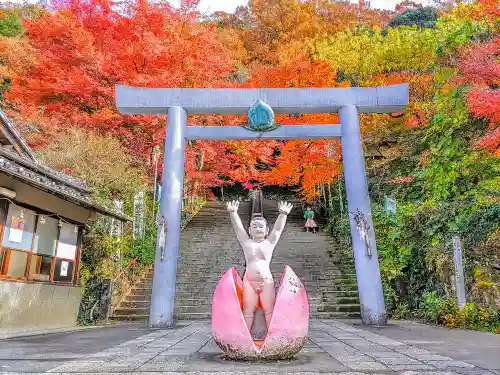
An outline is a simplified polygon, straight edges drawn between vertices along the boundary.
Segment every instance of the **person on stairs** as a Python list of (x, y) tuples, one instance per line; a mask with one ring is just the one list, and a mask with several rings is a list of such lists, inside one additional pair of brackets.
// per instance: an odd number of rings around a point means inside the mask
[(316, 233), (317, 229), (317, 225), (314, 220), (314, 212), (309, 205), (308, 205), (304, 214), (304, 219), (306, 219), (305, 228), (308, 233), (310, 229), (311, 229), (313, 233)]

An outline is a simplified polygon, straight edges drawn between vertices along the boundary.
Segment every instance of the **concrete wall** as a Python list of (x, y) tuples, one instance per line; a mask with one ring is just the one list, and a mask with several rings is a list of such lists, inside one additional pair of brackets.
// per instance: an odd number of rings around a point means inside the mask
[(5, 333), (21, 331), (34, 331), (46, 329), (61, 328), (75, 326), (82, 295), (81, 287), (63, 286), (39, 283), (29, 283), (15, 282), (0, 280), (0, 333)]

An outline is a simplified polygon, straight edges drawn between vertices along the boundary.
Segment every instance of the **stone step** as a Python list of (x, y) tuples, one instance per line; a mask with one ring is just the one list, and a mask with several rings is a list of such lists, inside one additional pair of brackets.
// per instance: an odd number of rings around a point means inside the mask
[[(360, 318), (360, 312), (310, 312), (310, 318), (321, 319), (335, 319)], [(192, 314), (178, 313), (173, 315), (176, 320), (194, 320), (211, 319), (211, 313), (196, 313)], [(149, 315), (144, 314), (140, 315), (115, 315), (110, 319), (117, 321), (124, 321), (145, 322), (149, 320)]]
[[(326, 304), (346, 304), (359, 303), (359, 299), (357, 295), (357, 291), (343, 292), (336, 292), (330, 293), (317, 293), (313, 296), (309, 296), (309, 305)], [(197, 306), (210, 305), (212, 299), (212, 295), (206, 295), (202, 298), (194, 298), (194, 296), (201, 296), (194, 293), (189, 295), (177, 295), (175, 301), (176, 306), (184, 305), (185, 306)], [(149, 296), (133, 296), (133, 298), (128, 298), (119, 306), (124, 309), (133, 308), (142, 308), (149, 307), (151, 302)]]
[(134, 286), (131, 290), (130, 294), (133, 295), (137, 295), (150, 294), (151, 292), (151, 287), (146, 287)]
[[(304, 285), (329, 285), (333, 284), (356, 285), (356, 279), (347, 278), (340, 276), (311, 276), (301, 277), (299, 273), (299, 277)], [(190, 287), (196, 287), (203, 283), (206, 285), (216, 285), (222, 276), (218, 274), (214, 277), (212, 277), (202, 280), (193, 280), (193, 277), (187, 278), (179, 278), (176, 283), (177, 288)], [(139, 290), (147, 289), (151, 289), (153, 285), (151, 281), (139, 283), (133, 287), (132, 291)]]
[(189, 314), (181, 313), (178, 313), (174, 314), (175, 319), (180, 320), (194, 320), (211, 319), (211, 313), (195, 313)]
[(318, 312), (360, 312), (360, 304), (358, 303), (356, 304), (322, 304), (315, 306), (315, 310)]
[(200, 306), (175, 306), (175, 315), (182, 314), (193, 314), (206, 313), (211, 314), (212, 309), (211, 305), (202, 305)]
[(140, 301), (125, 301), (120, 304), (120, 309), (126, 309), (124, 310), (137, 308), (140, 309), (149, 309), (151, 302), (149, 298), (148, 300)]
[[(328, 317), (346, 317), (359, 312), (359, 305), (353, 259), (347, 259), (336, 249), (336, 245), (328, 233), (322, 232), (314, 234), (303, 231), (304, 222), (301, 203), (296, 201), (296, 208), (288, 218), (287, 226), (275, 251), (270, 270), (278, 283), (285, 264), (290, 266), (304, 283), (310, 300), (311, 316)], [(175, 314), (178, 319), (188, 319), (209, 318), (213, 293), (222, 274), (233, 266), (243, 275), (245, 261), (231, 225), (224, 202), (209, 202), (191, 221), (182, 233), (177, 275), (177, 290), (175, 304)], [(137, 283), (115, 314), (116, 319), (125, 319), (129, 316), (136, 320), (148, 320), (153, 274), (152, 269), (144, 278)], [(276, 201), (263, 201), (264, 213), (271, 227), (274, 223), (278, 214)], [(248, 225), (250, 202), (241, 202), (239, 213), (245, 226)]]
[[(359, 309), (359, 298), (341, 298), (329, 300), (323, 300), (319, 297), (308, 301), (313, 311), (351, 311), (354, 305), (357, 312)], [(197, 301), (196, 303), (193, 303), (193, 299), (179, 299), (175, 301), (175, 310), (183, 313), (196, 312), (200, 309), (204, 311), (210, 311), (211, 307), (211, 299)], [(149, 301), (125, 301), (120, 305), (120, 309), (117, 309), (116, 314), (124, 315), (132, 313), (138, 314), (150, 309), (151, 302)], [(342, 307), (347, 307), (347, 309), (343, 310)]]
[(138, 308), (140, 307), (135, 307), (125, 308), (122, 307), (115, 309), (113, 316), (133, 316), (148, 315), (149, 313), (149, 309), (148, 307), (144, 307)]
[[(299, 274), (298, 276), (305, 286), (316, 286), (345, 285), (356, 286), (358, 282), (354, 279), (344, 278), (339, 277), (323, 278), (316, 279), (312, 278), (302, 277)], [(182, 288), (193, 288), (198, 289), (204, 286), (209, 286), (215, 288), (221, 277), (221, 275), (217, 275), (216, 277), (208, 279), (194, 280), (191, 278), (190, 280), (184, 279), (178, 280), (176, 283), (177, 289)], [(148, 289), (150, 290), (153, 286), (150, 284), (141, 284), (133, 288), (133, 290)], [(278, 287), (278, 283), (275, 283), (276, 287)]]
[(310, 314), (310, 318), (323, 319), (339, 319), (356, 318), (360, 318), (361, 314), (358, 312), (316, 312)]
[(321, 297), (322, 298), (332, 299), (339, 298), (359, 298), (358, 294), (358, 290), (334, 290), (328, 289), (330, 290), (321, 290), (317, 292)]
[(359, 298), (358, 296), (355, 296), (351, 297), (334, 297), (330, 298), (326, 297), (319, 297), (318, 299), (319, 301), (314, 303), (317, 304), (323, 304), (332, 305), (351, 304), (355, 304), (359, 305)]
[(150, 299), (151, 297), (151, 291), (148, 292), (144, 291), (143, 292), (139, 292), (135, 293), (131, 292), (127, 297), (126, 299), (131, 300), (141, 300)]
[(128, 302), (150, 302), (150, 295), (144, 294), (129, 294), (125, 299), (123, 303)]
[(116, 314), (111, 317), (112, 320), (119, 321), (126, 321), (143, 322), (147, 321), (149, 318), (149, 311), (147, 315), (143, 314), (144, 315), (116, 315)]

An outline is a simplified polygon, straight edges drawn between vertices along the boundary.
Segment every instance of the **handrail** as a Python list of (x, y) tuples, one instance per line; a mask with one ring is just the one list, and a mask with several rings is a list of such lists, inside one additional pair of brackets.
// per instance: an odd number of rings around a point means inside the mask
[(112, 280), (115, 281), (121, 277), (126, 272), (131, 268), (135, 267), (137, 265), (139, 257), (135, 257), (137, 258), (132, 259), (127, 266), (120, 271), (117, 277)]

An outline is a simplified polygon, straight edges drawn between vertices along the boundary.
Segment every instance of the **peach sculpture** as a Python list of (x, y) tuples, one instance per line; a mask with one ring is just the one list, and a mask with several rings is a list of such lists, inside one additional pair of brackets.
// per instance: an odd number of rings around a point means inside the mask
[[(230, 202), (228, 206), (232, 223), (245, 254), (247, 267), (243, 281), (234, 268), (227, 271), (220, 280), (214, 294), (212, 306), (212, 327), (214, 340), (228, 357), (235, 359), (286, 359), (295, 356), (302, 348), (307, 340), (309, 317), (309, 305), (306, 291), (302, 283), (290, 267), (286, 266), (281, 276), (280, 286), (276, 295), (272, 276), (269, 267), (272, 254), (286, 223), (286, 216), (293, 207), (282, 201), (279, 206), (280, 214), (272, 231), (268, 238), (267, 221), (261, 216), (251, 220), (248, 236), (237, 214), (238, 202)], [(251, 332), (255, 314), (261, 308), (264, 314), (267, 333), (264, 340), (253, 338)]]

